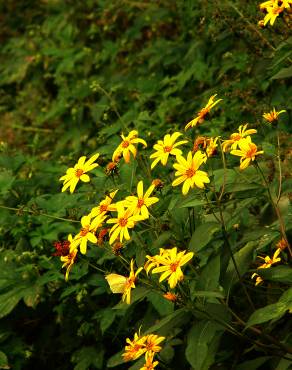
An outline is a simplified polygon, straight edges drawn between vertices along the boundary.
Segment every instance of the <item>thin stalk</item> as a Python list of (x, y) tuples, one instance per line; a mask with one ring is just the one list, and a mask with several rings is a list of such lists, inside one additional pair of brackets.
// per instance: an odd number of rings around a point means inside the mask
[(122, 118), (117, 108), (117, 106), (116, 102), (112, 96), (103, 88), (99, 85), (96, 87), (110, 100), (111, 104), (111, 106), (116, 114), (118, 118), (121, 122), (122, 125), (125, 130), (127, 129), (125, 123)]
[(277, 217), (278, 217), (280, 229), (281, 234), (283, 238), (286, 242), (287, 246), (290, 256), (291, 259), (292, 255), (292, 251), (286, 234), (284, 222), (281, 214), (277, 204), (274, 202), (270, 189), (269, 185), (264, 175), (264, 174), (257, 161), (255, 160), (254, 162), (255, 166), (262, 177), (266, 186), (267, 191), (269, 196), (272, 207), (273, 207)]
[(65, 221), (76, 223), (80, 223), (80, 221), (69, 219), (64, 218), (55, 216), (48, 214), (40, 212), (41, 213), (36, 213), (36, 211), (20, 208), (16, 208), (4, 206), (5, 205), (0, 205), (0, 208), (9, 210), (14, 211), (15, 211), (19, 214), (17, 215), (21, 215), (22, 212), (31, 214), (35, 216), (44, 216), (46, 217), (55, 219)]
[(280, 141), (279, 132), (277, 129), (277, 155), (278, 159), (279, 177), (279, 184), (278, 193), (276, 201), (276, 204), (277, 206), (281, 197), (282, 187), (282, 170), (281, 166), (280, 149)]
[(238, 278), (241, 285), (249, 303), (254, 311), (255, 309), (255, 307), (248, 292), (246, 287), (243, 282), (242, 282), (240, 273), (234, 256), (231, 245), (230, 244), (223, 214), (221, 207), (220, 202), (218, 202), (219, 212), (222, 228), (224, 240), (227, 247), (233, 264)]

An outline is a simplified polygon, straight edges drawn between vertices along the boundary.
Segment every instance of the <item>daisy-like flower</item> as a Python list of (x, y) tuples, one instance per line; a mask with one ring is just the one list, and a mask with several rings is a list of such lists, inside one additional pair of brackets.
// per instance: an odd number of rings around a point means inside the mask
[(135, 283), (137, 279), (138, 274), (142, 271), (142, 267), (138, 268), (136, 272), (134, 270), (134, 261), (132, 258), (130, 266), (130, 272), (129, 277), (126, 277), (122, 275), (116, 274), (109, 274), (105, 277), (109, 285), (112, 292), (114, 293), (118, 293), (123, 294), (122, 299), (123, 303), (125, 300), (128, 305), (129, 305), (131, 301), (131, 290), (135, 287)]
[(240, 170), (242, 170), (246, 168), (250, 165), (250, 163), (256, 159), (256, 156), (264, 153), (264, 151), (258, 151), (257, 148), (256, 144), (252, 143), (250, 136), (247, 137), (242, 139), (238, 142), (238, 145), (240, 149), (241, 150), (232, 150), (230, 153), (237, 156), (241, 157), (240, 160)]
[(134, 130), (133, 130), (125, 137), (123, 134), (121, 135), (122, 141), (118, 147), (114, 152), (112, 158), (112, 162), (116, 162), (119, 160), (121, 156), (123, 156), (126, 163), (130, 163), (130, 153), (133, 153), (132, 154), (135, 159), (137, 152), (137, 150), (134, 144), (136, 144), (140, 143), (144, 145), (144, 147), (148, 147), (146, 141), (140, 138), (138, 138), (138, 131)]
[(152, 370), (160, 363), (157, 361), (153, 361), (154, 353), (148, 352), (146, 352), (145, 357), (145, 361), (146, 361), (142, 368), (139, 369), (141, 370)]
[[(281, 261), (281, 259), (282, 258), (278, 257), (281, 252), (281, 250), (279, 247), (274, 253), (274, 254), (272, 257), (272, 258), (268, 256), (262, 257), (260, 256), (258, 257), (265, 261), (262, 265), (258, 266), (257, 270), (258, 269), (264, 269), (269, 268), (273, 265)], [(255, 287), (264, 281), (262, 277), (261, 277), (256, 273), (252, 273), (254, 274), (250, 277), (253, 278), (251, 279), (256, 278)]]
[(98, 153), (89, 158), (86, 162), (86, 156), (84, 156), (80, 157), (77, 163), (74, 167), (70, 168), (65, 172), (67, 173), (58, 180), (63, 181), (63, 183), (62, 192), (66, 191), (69, 187), (70, 189), (70, 193), (73, 193), (79, 180), (83, 181), (84, 182), (90, 182), (90, 177), (85, 173), (92, 170), (98, 166), (98, 164), (94, 163), (97, 159), (99, 157), (99, 153)]
[(161, 162), (164, 167), (167, 163), (168, 158), (170, 154), (175, 156), (183, 154), (182, 153), (182, 151), (176, 147), (186, 143), (188, 142), (185, 140), (180, 141), (176, 143), (175, 142), (182, 133), (176, 132), (175, 133), (171, 135), (169, 134), (165, 135), (163, 141), (162, 140), (158, 140), (157, 144), (156, 144), (152, 147), (157, 151), (149, 156), (151, 157), (149, 158), (154, 159), (154, 160), (151, 165), (151, 169), (152, 169), (156, 166), (159, 161)]
[(82, 227), (80, 231), (75, 237), (72, 243), (72, 248), (76, 248), (80, 245), (80, 251), (82, 254), (86, 254), (88, 240), (92, 243), (97, 243), (97, 237), (95, 236), (95, 232), (102, 224), (106, 217), (102, 215), (98, 216), (92, 221), (90, 215), (86, 215), (88, 216), (83, 216), (81, 219), (81, 225)]
[(110, 232), (110, 238), (109, 243), (112, 244), (118, 237), (119, 236), (120, 241), (122, 244), (123, 239), (129, 240), (130, 238), (129, 232), (128, 229), (134, 227), (136, 222), (140, 221), (144, 219), (144, 217), (136, 215), (133, 215), (131, 210), (126, 208), (126, 211), (122, 202), (120, 202), (116, 204), (117, 206), (117, 210), (118, 214), (117, 218), (114, 218), (107, 220), (107, 224), (108, 223), (114, 224), (111, 229)]
[(244, 124), (246, 125), (240, 125), (238, 129), (238, 133), (232, 133), (229, 139), (224, 141), (222, 145), (222, 148), (225, 153), (231, 146), (232, 151), (233, 150), (237, 149), (239, 141), (244, 138), (250, 135), (257, 133), (257, 130), (253, 129), (247, 129), (248, 125), (249, 124)]
[(143, 182), (142, 180), (138, 182), (137, 189), (137, 196), (127, 196), (124, 202), (125, 206), (130, 209), (133, 215), (139, 215), (143, 216), (144, 219), (149, 218), (149, 213), (148, 208), (159, 201), (159, 198), (155, 197), (150, 197), (151, 194), (155, 188), (155, 186), (151, 185), (144, 194), (143, 189)]
[(176, 157), (177, 162), (173, 166), (177, 171), (175, 172), (175, 176), (180, 176), (172, 182), (172, 186), (177, 186), (183, 183), (182, 191), (183, 195), (187, 194), (190, 188), (193, 188), (195, 184), (199, 188), (204, 188), (204, 183), (209, 183), (210, 181), (206, 172), (199, 170), (199, 168), (202, 164), (206, 162), (207, 158), (206, 154), (202, 153), (203, 152), (197, 151), (193, 157), (191, 152), (188, 153), (187, 159), (181, 156)]
[(159, 282), (161, 282), (168, 278), (168, 284), (172, 290), (184, 277), (181, 267), (191, 260), (194, 254), (193, 252), (186, 253), (186, 251), (177, 252), (177, 248), (175, 246), (174, 248), (166, 250), (165, 249), (166, 253), (163, 253), (162, 256), (157, 256), (156, 260), (160, 266), (154, 268), (152, 271), (153, 274), (158, 273), (163, 273), (160, 277)]
[(209, 113), (212, 108), (219, 103), (222, 99), (217, 99), (219, 100), (214, 101), (217, 94), (210, 96), (208, 103), (207, 104), (207, 105), (198, 112), (196, 117), (192, 120), (185, 126), (185, 130), (186, 130), (191, 127), (194, 127), (204, 122), (204, 121), (206, 117)]
[(265, 261), (263, 264), (258, 267), (258, 269), (269, 268), (274, 264), (281, 261), (281, 259), (282, 258), (278, 257), (281, 252), (281, 250), (279, 247), (275, 252), (272, 258), (268, 256), (262, 257), (260, 256), (258, 257)]
[(68, 281), (69, 275), (70, 272), (75, 262), (77, 256), (78, 250), (75, 248), (71, 249), (71, 246), (73, 239), (71, 234), (69, 234), (68, 237), (68, 246), (66, 243), (67, 249), (67, 254), (65, 255), (66, 254), (61, 255), (60, 259), (63, 263), (62, 268), (66, 267), (65, 280)]
[(100, 215), (104, 215), (109, 212), (112, 211), (116, 211), (116, 205), (114, 204), (112, 204), (112, 202), (118, 190), (116, 190), (107, 195), (105, 199), (100, 202), (98, 206), (93, 208), (90, 213), (90, 215), (92, 218), (96, 217)]
[(286, 110), (282, 110), (278, 112), (277, 112), (274, 107), (273, 110), (267, 113), (265, 113), (263, 114), (263, 118), (270, 123), (272, 123), (276, 121), (278, 121), (278, 116), (283, 113), (287, 111)]
[(271, 6), (266, 7), (266, 9), (265, 9), (267, 13), (264, 18), (264, 27), (269, 21), (271, 26), (273, 26), (274, 23), (278, 16), (284, 11), (285, 7), (282, 5), (278, 5), (278, 1)]
[(216, 153), (217, 150), (219, 137), (215, 137), (217, 138), (210, 138), (207, 145), (206, 152), (208, 158), (212, 156)]
[(129, 338), (126, 339), (127, 346), (126, 344), (125, 349), (125, 353), (121, 356), (123, 356), (124, 361), (130, 361), (135, 360), (145, 353), (146, 349), (144, 345), (146, 340), (145, 336), (140, 337), (140, 332), (134, 334), (134, 339), (132, 340)]
[(144, 268), (147, 274), (148, 276), (148, 274), (151, 269), (159, 266), (160, 262), (159, 262), (161, 257), (168, 255), (168, 250), (166, 250), (162, 248), (160, 248), (159, 251), (159, 255), (152, 256), (146, 255), (146, 258), (149, 260), (145, 263)]
[(154, 334), (150, 334), (146, 336), (146, 340), (145, 342), (146, 352), (153, 354), (156, 353), (160, 352), (162, 348), (159, 344), (166, 339), (164, 338), (166, 337), (156, 335)]

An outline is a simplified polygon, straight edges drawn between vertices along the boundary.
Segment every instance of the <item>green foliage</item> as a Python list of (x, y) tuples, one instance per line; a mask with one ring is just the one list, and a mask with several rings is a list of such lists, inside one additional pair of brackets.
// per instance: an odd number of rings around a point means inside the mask
[[(291, 348), (291, 270), (289, 253), (284, 249), (279, 265), (260, 269), (258, 256), (272, 256), (285, 228), (287, 238), (291, 240), (291, 123), (291, 37), (288, 17), (278, 17), (274, 27), (257, 28), (260, 13), (254, 1), (223, 2), (189, 1), (95, 1), (28, 0), (2, 2), (0, 10), (0, 245), (0, 369), (72, 369), (141, 368), (144, 359), (125, 365), (122, 355), (127, 338), (133, 338), (134, 332), (166, 336), (157, 358), (164, 369), (251, 369), (280, 370), (289, 369), (289, 355), (283, 348)], [(240, 172), (238, 158), (217, 148), (217, 154), (208, 160), (204, 169), (208, 172), (211, 182), (204, 190), (196, 188), (183, 197), (180, 187), (171, 187), (174, 177), (172, 165), (156, 166), (151, 172), (149, 158), (154, 144), (166, 134), (184, 130), (185, 124), (191, 120), (214, 93), (223, 99), (205, 122), (184, 134), (187, 150), (192, 150), (194, 139), (200, 136), (228, 138), (243, 122), (258, 130), (255, 142), (266, 153), (257, 160), (271, 191), (254, 165)], [(69, 233), (76, 235), (80, 229), (80, 219), (114, 189), (119, 189), (118, 200), (134, 193), (140, 179), (147, 187), (154, 178), (160, 178), (165, 185), (154, 193), (160, 200), (151, 210), (151, 218), (131, 231), (131, 238), (121, 251), (122, 260), (106, 241), (102, 246), (89, 245), (86, 256), (78, 256), (66, 283), (53, 242), (66, 240)], [(184, 278), (175, 291), (179, 298), (173, 303), (162, 297), (169, 289), (167, 282), (159, 283), (157, 275), (140, 273), (130, 305), (120, 301), (120, 296), (110, 291), (104, 273), (128, 274), (127, 263), (133, 258), (137, 266), (143, 267), (147, 256), (158, 254), (160, 248), (174, 248), (194, 253), (193, 260), (183, 267)], [(61, 183), (57, 180), (84, 155), (88, 156), (99, 152), (99, 167), (90, 172), (91, 183), (79, 183), (74, 194), (60, 193)], [(109, 175), (105, 170), (120, 142), (120, 134), (136, 129), (147, 142), (148, 148), (138, 147), (137, 157), (128, 164), (121, 160), (115, 173)], [(276, 126), (264, 122), (261, 115), (273, 108), (286, 110)], [(255, 287), (254, 272), (265, 281)], [(274, 212), (270, 196), (281, 212), (281, 218)], [(270, 343), (265, 334), (277, 342)]]

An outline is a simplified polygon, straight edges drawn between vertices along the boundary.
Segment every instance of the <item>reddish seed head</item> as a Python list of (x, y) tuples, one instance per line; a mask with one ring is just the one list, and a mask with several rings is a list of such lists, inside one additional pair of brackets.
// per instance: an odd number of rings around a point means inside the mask
[(127, 141), (123, 141), (122, 143), (122, 147), (125, 148), (127, 148), (128, 147), (130, 143)]
[(67, 256), (69, 253), (70, 246), (70, 242), (68, 241), (58, 241), (54, 243), (54, 246), (56, 250), (54, 254), (53, 252), (53, 256)]

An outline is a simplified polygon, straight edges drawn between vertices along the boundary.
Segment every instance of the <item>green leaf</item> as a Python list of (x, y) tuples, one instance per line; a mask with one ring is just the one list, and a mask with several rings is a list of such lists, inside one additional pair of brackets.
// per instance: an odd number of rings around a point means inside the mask
[(292, 66), (285, 68), (283, 68), (277, 73), (273, 76), (272, 75), (271, 79), (283, 79), (292, 77)]
[(292, 283), (292, 268), (288, 266), (277, 266), (267, 269), (261, 269), (257, 270), (257, 273), (265, 280), (267, 280), (279, 282), (290, 284)]
[(186, 352), (185, 350), (186, 357), (188, 361), (191, 365), (194, 370), (208, 370), (214, 361), (216, 352), (219, 344), (220, 338), (223, 332), (222, 327), (215, 323), (211, 321), (207, 320), (203, 320), (193, 325), (188, 334)]
[[(197, 289), (200, 290), (213, 292), (214, 290), (218, 289), (219, 284), (220, 270), (220, 255), (217, 255), (211, 259), (203, 269), (199, 279), (196, 286)], [(192, 298), (196, 296), (196, 291), (195, 289), (192, 293)]]
[(5, 353), (1, 351), (0, 352), (0, 369), (8, 369), (11, 367), (8, 364), (8, 359)]
[(276, 320), (280, 318), (284, 315), (287, 310), (292, 311), (292, 287), (282, 294), (278, 302), (259, 309), (254, 312), (250, 317), (245, 327), (249, 327), (253, 325), (260, 324), (266, 322), (270, 320)]
[(262, 356), (264, 357), (259, 357), (253, 360), (246, 361), (236, 366), (236, 370), (256, 370), (260, 368), (263, 364), (272, 358), (271, 356)]
[(198, 226), (195, 230), (190, 241), (188, 249), (194, 252), (198, 252), (202, 249), (212, 240), (213, 236), (217, 231), (221, 230), (221, 227), (219, 223), (213, 222), (207, 222)]
[(175, 327), (181, 325), (189, 318), (190, 314), (186, 309), (182, 308), (180, 308), (169, 315), (162, 319), (156, 324), (146, 330), (145, 334), (154, 333), (154, 332), (158, 332), (162, 335), (166, 335)]
[(254, 325), (263, 323), (273, 319), (273, 320), (281, 318), (283, 316), (287, 309), (286, 305), (284, 303), (278, 302), (279, 303), (272, 304), (260, 309), (256, 310), (250, 317), (246, 325), (246, 329), (247, 328)]
[[(252, 260), (253, 252), (255, 248), (256, 244), (255, 242), (248, 242), (244, 247), (234, 254), (234, 258), (236, 263), (237, 268), (238, 266), (239, 275), (242, 276), (248, 269)], [(225, 291), (228, 292), (231, 287), (237, 282), (238, 282), (238, 276), (233, 262), (232, 259), (230, 259), (222, 285), (223, 285)]]
[(148, 301), (149, 300), (160, 315), (160, 316), (164, 316), (168, 315), (172, 313), (174, 309), (174, 304), (163, 297), (162, 294), (159, 293), (155, 291), (151, 291), (147, 296)]
[(124, 362), (122, 355), (124, 352), (124, 350), (123, 350), (110, 357), (108, 361), (107, 362), (107, 367), (111, 368), (125, 363)]
[(215, 298), (225, 298), (225, 295), (223, 293), (214, 291), (193, 291), (191, 294), (192, 299), (196, 297), (200, 297)]
[(102, 313), (101, 311), (100, 328), (103, 335), (107, 329), (111, 326), (115, 319), (116, 315), (115, 311), (112, 309), (105, 309)]

